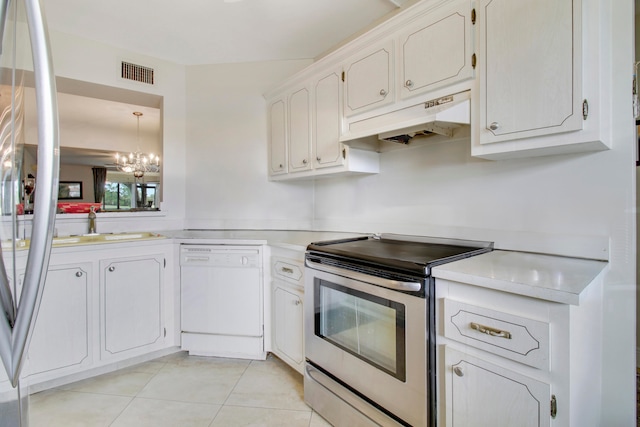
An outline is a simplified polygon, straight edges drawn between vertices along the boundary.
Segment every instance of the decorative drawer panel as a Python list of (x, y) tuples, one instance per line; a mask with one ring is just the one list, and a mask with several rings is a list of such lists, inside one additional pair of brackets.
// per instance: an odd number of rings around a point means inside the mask
[(288, 282), (304, 286), (303, 281), (303, 267), (298, 263), (294, 261), (281, 259), (277, 258), (272, 258), (272, 274), (274, 278), (284, 279)]
[(444, 336), (451, 339), (536, 368), (549, 370), (549, 323), (534, 320), (490, 309), (462, 303), (448, 299), (444, 299)]

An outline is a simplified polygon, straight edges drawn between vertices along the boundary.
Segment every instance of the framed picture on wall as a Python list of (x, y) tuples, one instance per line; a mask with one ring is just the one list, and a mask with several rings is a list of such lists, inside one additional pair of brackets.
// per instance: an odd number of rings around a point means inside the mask
[(59, 200), (78, 199), (83, 199), (82, 190), (82, 181), (60, 181), (59, 185), (58, 198)]

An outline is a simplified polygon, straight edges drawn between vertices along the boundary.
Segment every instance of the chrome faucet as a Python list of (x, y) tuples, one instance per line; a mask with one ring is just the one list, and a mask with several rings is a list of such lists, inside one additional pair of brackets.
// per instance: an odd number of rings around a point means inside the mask
[(94, 206), (90, 206), (90, 211), (88, 217), (89, 224), (89, 228), (88, 233), (91, 234), (96, 234), (96, 217), (95, 208)]

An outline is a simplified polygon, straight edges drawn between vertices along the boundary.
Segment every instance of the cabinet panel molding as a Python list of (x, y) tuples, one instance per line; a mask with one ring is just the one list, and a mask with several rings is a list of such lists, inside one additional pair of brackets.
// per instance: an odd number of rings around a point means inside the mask
[(450, 299), (444, 299), (444, 336), (522, 363), (542, 369), (549, 369), (549, 324), (500, 311), (463, 303)]

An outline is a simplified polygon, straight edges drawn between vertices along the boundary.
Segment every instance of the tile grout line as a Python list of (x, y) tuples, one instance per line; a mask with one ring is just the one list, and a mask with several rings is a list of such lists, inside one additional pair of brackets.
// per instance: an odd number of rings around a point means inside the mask
[[(131, 405), (138, 396), (156, 376), (167, 364), (167, 362), (164, 362), (162, 367), (152, 374), (146, 382), (143, 387), (138, 390), (128, 403), (108, 425), (111, 426), (117, 421)], [(134, 369), (133, 371), (130, 372), (136, 372)]]

